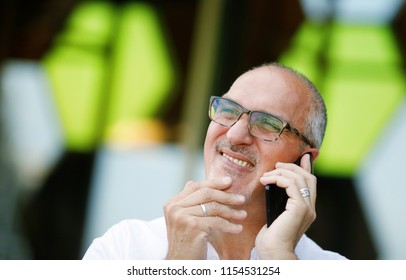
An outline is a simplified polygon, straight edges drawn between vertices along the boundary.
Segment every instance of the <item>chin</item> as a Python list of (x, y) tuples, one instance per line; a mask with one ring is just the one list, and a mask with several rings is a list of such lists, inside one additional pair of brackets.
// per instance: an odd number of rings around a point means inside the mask
[(226, 191), (230, 193), (234, 193), (243, 195), (246, 197), (246, 201), (249, 201), (252, 196), (253, 192), (252, 183), (248, 182), (241, 182), (240, 180), (233, 178), (233, 182), (230, 187)]

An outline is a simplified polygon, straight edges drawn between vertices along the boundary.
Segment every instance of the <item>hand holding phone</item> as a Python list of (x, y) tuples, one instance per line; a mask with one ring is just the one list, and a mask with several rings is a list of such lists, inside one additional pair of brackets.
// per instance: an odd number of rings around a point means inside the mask
[[(274, 184), (269, 184), (265, 186), (266, 206), (267, 227), (269, 227), (277, 217), (285, 211), (287, 201), (289, 197), (288, 196), (285, 189), (281, 188)], [(309, 153), (312, 167), (312, 172), (313, 174), (312, 155), (313, 154)], [(294, 162), (296, 164), (300, 166), (300, 162), (302, 157)]]

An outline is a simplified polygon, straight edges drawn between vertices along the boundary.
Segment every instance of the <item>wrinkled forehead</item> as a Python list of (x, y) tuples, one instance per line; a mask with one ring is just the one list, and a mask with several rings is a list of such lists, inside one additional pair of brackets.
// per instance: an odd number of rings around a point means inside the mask
[(309, 87), (299, 78), (285, 69), (281, 69), (267, 66), (248, 71), (239, 77), (233, 84), (225, 96), (234, 100), (250, 110), (257, 110), (266, 112), (275, 115), (288, 122), (294, 125), (301, 119), (308, 110), (310, 102)]

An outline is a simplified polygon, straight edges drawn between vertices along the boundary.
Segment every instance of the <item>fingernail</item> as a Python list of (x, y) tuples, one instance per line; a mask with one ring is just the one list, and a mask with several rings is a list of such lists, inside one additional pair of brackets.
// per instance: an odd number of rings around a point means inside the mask
[(222, 179), (224, 184), (231, 184), (232, 181), (231, 177), (223, 177)]
[(237, 194), (236, 196), (239, 201), (245, 201), (245, 196), (243, 195)]

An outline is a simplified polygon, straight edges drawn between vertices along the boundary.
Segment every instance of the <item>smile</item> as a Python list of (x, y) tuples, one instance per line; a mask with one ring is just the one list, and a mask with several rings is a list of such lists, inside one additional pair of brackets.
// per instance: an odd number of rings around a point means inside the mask
[(222, 156), (226, 158), (235, 164), (240, 166), (242, 167), (246, 167), (251, 168), (254, 166), (251, 163), (241, 160), (234, 158), (231, 156), (224, 153), (222, 153)]

